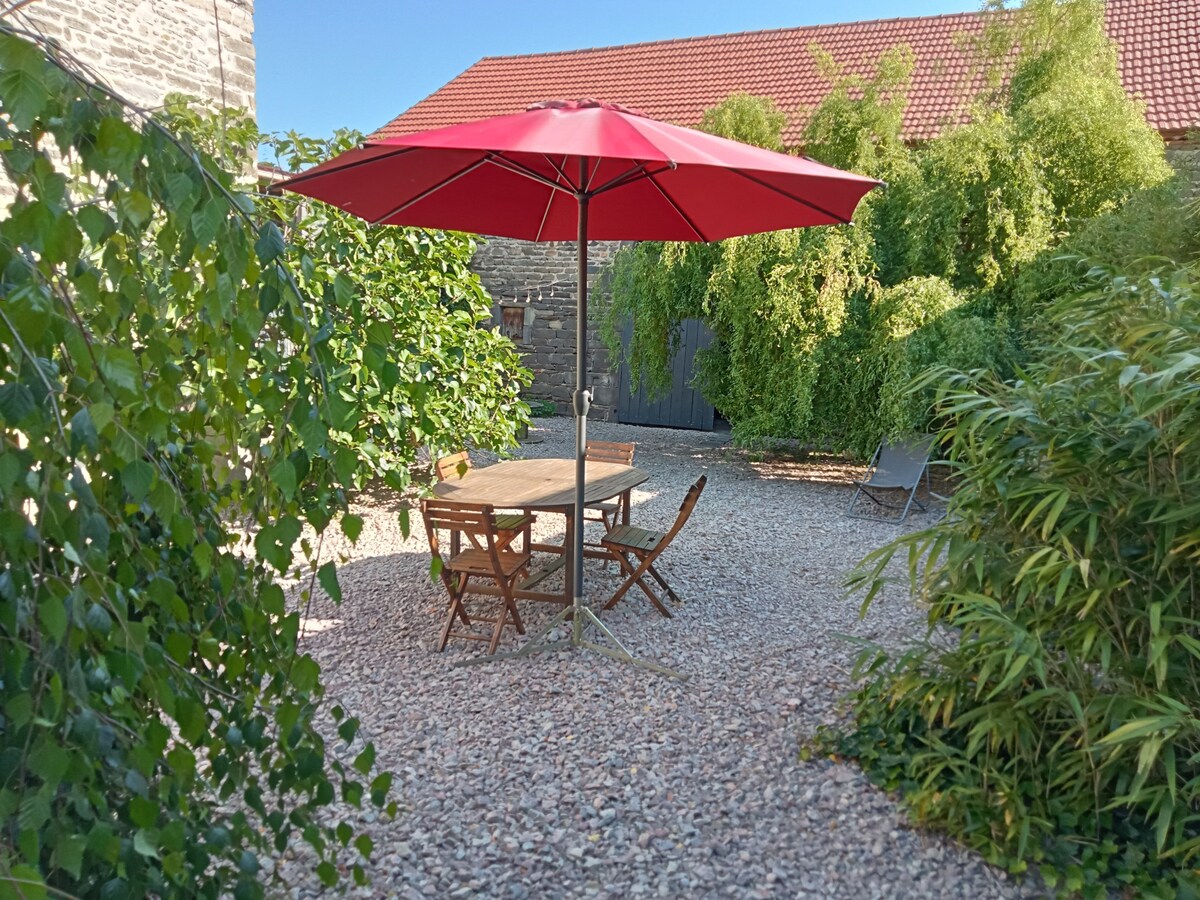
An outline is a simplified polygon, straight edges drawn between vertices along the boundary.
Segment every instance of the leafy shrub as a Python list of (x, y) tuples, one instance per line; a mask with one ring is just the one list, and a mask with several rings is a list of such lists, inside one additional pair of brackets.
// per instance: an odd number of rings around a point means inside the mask
[(1087, 218), (1117, 206), (1134, 190), (1159, 184), (1172, 175), (1163, 157), (1161, 136), (1145, 125), (1145, 102), (1128, 97), (1119, 80), (1116, 49), (1103, 28), (1103, 3), (1098, 0), (1027, 0), (1013, 32), (1019, 46), (1019, 58), (1010, 87), (1009, 108), (1022, 145), (1037, 149), (1049, 194), (1064, 223)]
[[(1035, 146), (1017, 139), (1012, 120), (1002, 113), (990, 113), (931, 142), (917, 157), (915, 182), (897, 184), (897, 195), (887, 200), (904, 205), (910, 234), (905, 243), (909, 250), (904, 272), (942, 276), (958, 288), (989, 289), (1012, 278), (1020, 268), (1053, 242), (1054, 207), (1043, 183)], [(891, 235), (877, 235), (879, 241), (891, 240)]]
[(1082, 289), (1092, 265), (1101, 265), (1128, 275), (1141, 274), (1171, 264), (1185, 265), (1194, 261), (1200, 253), (1200, 219), (1186, 201), (1189, 185), (1185, 177), (1181, 176), (1137, 192), (1119, 208), (1106, 212), (1084, 222), (1058, 245), (1042, 252), (1032, 264), (1023, 270), (1016, 282), (1012, 297), (1016, 315), (1031, 320), (1051, 299)]
[(896, 555), (907, 553), (910, 582), (928, 606), (929, 638), (901, 653), (870, 649), (859, 660), (864, 683), (853, 698), (857, 725), (834, 743), (840, 751), (858, 757), (876, 780), (901, 791), (917, 820), (945, 828), (1015, 872), (1038, 863), (1048, 884), (1063, 892), (1102, 897), (1108, 888), (1161, 897), (1194, 896), (1200, 885), (1195, 868), (1200, 849), (1200, 585), (1197, 581), (1200, 528), (1200, 302), (1187, 269), (1135, 279), (1099, 274), (1092, 291), (1057, 302), (1050, 317), (1055, 334), (1017, 381), (1005, 383), (991, 376), (946, 375), (939, 392), (939, 410), (950, 422), (942, 436), (961, 481), (944, 522), (872, 553), (857, 571), (853, 583), (866, 590), (865, 608), (885, 582), (885, 568)]
[[(531, 381), (511, 342), (491, 323), (491, 300), (470, 266), (476, 243), (469, 235), (412, 228), (379, 227), (332, 206), (286, 192), (280, 195), (264, 194), (255, 197), (260, 214), (284, 226), (284, 237), (295, 236), (303, 252), (291, 255), (303, 287), (311, 277), (324, 293), (328, 333), (322, 342), (335, 367), (349, 373), (349, 384), (333, 402), (346, 416), (344, 427), (369, 474), (402, 489), (422, 445), (448, 451), (469, 444), (497, 449), (513, 445), (517, 428), (527, 422), (518, 391)], [(362, 134), (340, 129), (331, 139), (312, 139), (294, 133), (270, 136), (259, 134), (251, 119), (183, 97), (168, 97), (165, 110), (169, 125), (205, 150), (218, 153), (226, 168), (241, 169), (255, 148), (284, 171), (297, 172), (361, 144)]]

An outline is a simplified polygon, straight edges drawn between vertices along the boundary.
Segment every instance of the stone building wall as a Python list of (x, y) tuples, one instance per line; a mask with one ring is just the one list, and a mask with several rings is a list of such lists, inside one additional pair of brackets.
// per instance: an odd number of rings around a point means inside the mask
[(144, 107), (158, 106), (167, 93), (180, 92), (214, 101), (228, 107), (241, 107), (255, 113), (255, 51), (253, 41), (253, 0), (36, 0), (11, 16), (14, 25), (45, 34), (94, 70), (99, 78), (131, 102)]
[[(525, 394), (528, 398), (553, 400), (560, 413), (569, 414), (575, 381), (577, 246), (574, 242), (535, 243), (504, 238), (486, 238), (477, 251), (472, 264), (494, 301), (494, 314), (503, 331), (514, 340), (526, 366), (534, 372), (534, 384)], [(615, 418), (617, 377), (594, 324), (588, 330), (589, 351), (588, 356), (589, 386), (594, 394), (590, 416), (601, 421)], [(589, 298), (600, 299), (595, 293), (598, 275), (621, 246), (621, 242), (589, 242)]]
[(1200, 199), (1200, 142), (1194, 141), (1175, 143), (1167, 148), (1166, 155), (1168, 163), (1177, 171), (1185, 175), (1190, 183), (1190, 197), (1194, 199)]

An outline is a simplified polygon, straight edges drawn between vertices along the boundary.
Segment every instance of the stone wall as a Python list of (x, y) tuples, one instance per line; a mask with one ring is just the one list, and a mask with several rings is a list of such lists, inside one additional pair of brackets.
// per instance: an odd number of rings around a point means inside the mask
[(36, 0), (11, 17), (14, 25), (43, 33), (92, 68), (99, 78), (127, 99), (143, 107), (156, 107), (167, 93), (180, 92), (211, 100), (226, 106), (255, 110), (255, 51), (253, 43), (253, 0)]
[(1200, 143), (1190, 141), (1177, 143), (1168, 147), (1166, 153), (1168, 163), (1177, 171), (1185, 175), (1190, 183), (1190, 197), (1194, 199), (1200, 199)]
[[(504, 238), (486, 238), (476, 252), (472, 266), (495, 301), (494, 314), (503, 331), (514, 340), (526, 366), (534, 372), (534, 384), (526, 393), (527, 398), (553, 400), (561, 413), (569, 414), (575, 382), (577, 246), (574, 242), (535, 243)], [(588, 330), (589, 351), (588, 356), (589, 386), (593, 393), (592, 417), (601, 420), (615, 419), (616, 397), (616, 375), (594, 324)], [(589, 242), (589, 297), (595, 297), (596, 276), (612, 258), (620, 242)]]

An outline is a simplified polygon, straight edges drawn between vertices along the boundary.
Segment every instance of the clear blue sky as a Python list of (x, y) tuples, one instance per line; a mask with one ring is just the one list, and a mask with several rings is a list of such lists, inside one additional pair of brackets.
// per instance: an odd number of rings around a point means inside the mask
[(321, 137), (342, 126), (369, 132), (401, 113), (483, 57), (574, 49), (709, 34), (977, 10), (978, 0), (712, 0), (487, 0), (257, 0), (254, 13), (257, 60), (257, 115), (260, 129), (267, 132), (294, 130)]

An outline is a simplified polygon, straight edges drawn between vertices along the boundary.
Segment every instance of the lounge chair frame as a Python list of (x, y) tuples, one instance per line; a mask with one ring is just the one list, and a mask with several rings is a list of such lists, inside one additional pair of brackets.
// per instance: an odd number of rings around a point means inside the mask
[[(927, 507), (915, 497), (923, 476), (928, 493), (930, 489), (929, 462), (935, 441), (934, 435), (920, 435), (903, 440), (881, 442), (871, 460), (864, 478), (855, 482), (856, 490), (846, 511), (847, 517), (878, 520), (882, 517), (866, 514), (858, 504), (864, 496), (880, 508), (903, 510), (898, 520), (887, 519), (898, 524), (905, 521), (913, 505), (924, 512)], [(906, 496), (903, 504), (887, 502), (880, 494), (886, 491), (904, 491)]]

